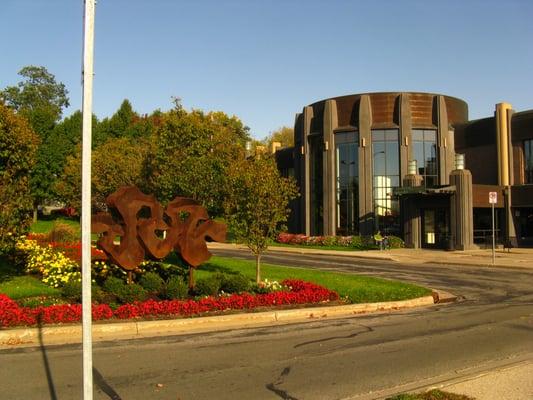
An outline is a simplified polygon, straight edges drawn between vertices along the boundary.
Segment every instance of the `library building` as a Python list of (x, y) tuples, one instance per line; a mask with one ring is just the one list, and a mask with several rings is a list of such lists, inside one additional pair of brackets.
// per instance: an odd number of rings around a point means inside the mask
[(498, 244), (509, 247), (533, 247), (533, 110), (515, 111), (509, 103), (496, 104), (494, 110), (488, 110), (489, 117), (472, 121), (468, 119), (468, 104), (461, 99), (439, 94), (407, 92), (385, 92), (347, 95), (323, 100), (306, 106), (295, 116), (294, 147), (278, 149), (275, 154), (279, 169), (284, 176), (293, 176), (300, 189), (300, 197), (291, 204), (289, 231), (309, 235), (371, 235), (377, 232), (401, 237), (407, 247), (465, 250), (492, 244), (492, 207), (494, 207), (496, 237)]

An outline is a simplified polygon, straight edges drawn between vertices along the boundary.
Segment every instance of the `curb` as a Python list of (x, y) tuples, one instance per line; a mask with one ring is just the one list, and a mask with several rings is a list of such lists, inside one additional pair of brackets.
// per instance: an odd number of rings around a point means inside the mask
[[(409, 300), (348, 305), (344, 306), (330, 306), (251, 313), (226, 315), (207, 317), (184, 318), (169, 320), (122, 322), (92, 324), (93, 342), (126, 339), (132, 339), (227, 330), (263, 326), (270, 326), (293, 323), (363, 315), (370, 313), (389, 311), (432, 305), (443, 302), (440, 299), (456, 297), (446, 292), (434, 291), (432, 295)], [(78, 324), (65, 326), (48, 326), (40, 328), (19, 328), (4, 330), (0, 330), (0, 349), (20, 347), (31, 347), (47, 345), (74, 344), (81, 344), (82, 334), (82, 325)]]
[[(352, 251), (334, 250), (325, 250), (310, 248), (292, 248), (280, 246), (269, 246), (267, 251), (289, 253), (308, 255), (323, 255), (345, 257), (351, 257), (363, 259), (383, 261), (394, 261), (399, 262), (399, 260), (393, 256), (386, 254), (375, 253), (369, 254), (364, 251), (360, 251), (356, 250)], [(249, 250), (246, 246), (234, 243), (226, 243), (208, 242), (208, 250)]]

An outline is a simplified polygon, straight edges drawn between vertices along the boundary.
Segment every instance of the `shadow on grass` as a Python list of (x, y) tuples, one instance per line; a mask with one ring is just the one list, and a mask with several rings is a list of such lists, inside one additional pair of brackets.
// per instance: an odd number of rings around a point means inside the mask
[(204, 263), (197, 269), (199, 270), (211, 272), (218, 272), (228, 274), (236, 274), (238, 273), (230, 268), (224, 266), (212, 264), (210, 263)]
[(24, 275), (22, 269), (18, 268), (11, 262), (7, 259), (4, 257), (0, 257), (0, 283), (7, 281), (16, 276)]

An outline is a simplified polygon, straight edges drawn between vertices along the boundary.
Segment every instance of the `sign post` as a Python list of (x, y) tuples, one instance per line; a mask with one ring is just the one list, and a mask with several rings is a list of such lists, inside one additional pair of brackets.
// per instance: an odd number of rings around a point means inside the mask
[(494, 266), (495, 262), (495, 205), (497, 202), (497, 192), (489, 192), (489, 203), (491, 204), (492, 214), (492, 263)]

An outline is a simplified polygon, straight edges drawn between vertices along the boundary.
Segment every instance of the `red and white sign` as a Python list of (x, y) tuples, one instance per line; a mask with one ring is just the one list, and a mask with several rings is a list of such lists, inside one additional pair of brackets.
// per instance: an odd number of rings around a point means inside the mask
[(497, 204), (497, 192), (489, 192), (489, 204)]

